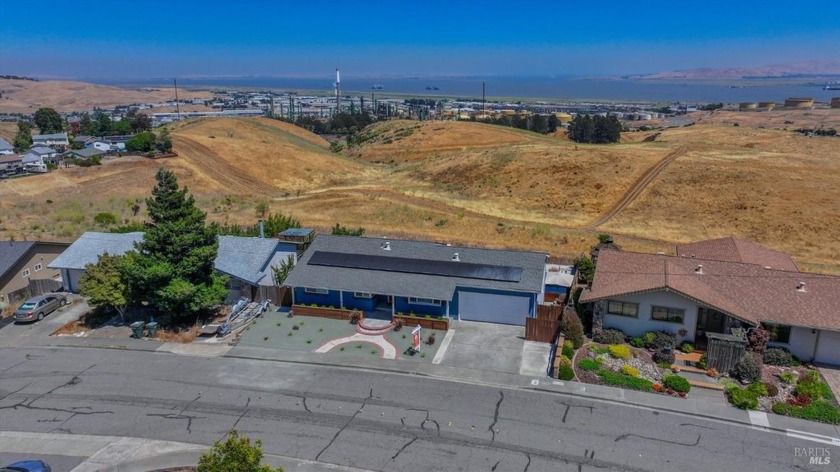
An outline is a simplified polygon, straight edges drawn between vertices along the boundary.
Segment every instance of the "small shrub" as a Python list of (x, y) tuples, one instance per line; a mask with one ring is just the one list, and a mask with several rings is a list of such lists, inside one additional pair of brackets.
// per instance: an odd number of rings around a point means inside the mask
[(769, 348), (764, 351), (763, 356), (763, 361), (765, 364), (779, 366), (790, 366), (792, 363), (792, 356), (788, 351), (778, 348)]
[(675, 361), (675, 355), (673, 350), (667, 349), (662, 349), (655, 352), (653, 356), (653, 361), (658, 364), (666, 364), (669, 368)]
[(623, 365), (621, 369), (623, 373), (632, 377), (638, 377), (639, 375), (639, 370), (636, 368), (629, 365)]
[(778, 375), (779, 378), (783, 383), (791, 385), (795, 383), (797, 379), (797, 377), (795, 373), (786, 371), (779, 374)]
[(727, 389), (727, 395), (732, 405), (738, 408), (746, 410), (754, 410), (758, 408), (758, 399), (755, 394), (747, 389), (734, 386)]
[(761, 354), (765, 351), (768, 342), (770, 341), (771, 336), (771, 332), (761, 327), (759, 327), (748, 334), (748, 342), (747, 350)]
[(345, 349), (345, 348), (343, 345), (341, 348), (340, 346), (340, 351), (344, 351)]
[(758, 397), (768, 396), (768, 390), (763, 382), (754, 382), (747, 387), (747, 389)]
[(375, 350), (371, 350), (371, 354), (375, 354), (378, 352)]
[(752, 383), (761, 379), (761, 372), (762, 368), (755, 356), (746, 352), (735, 366), (730, 373), (731, 376), (740, 380), (746, 383)]
[(319, 328), (318, 332), (321, 333), (319, 332), (323, 332), (323, 328)]
[(767, 392), (767, 396), (770, 397), (775, 397), (778, 395), (779, 391), (778, 387), (775, 383), (769, 382), (764, 382), (764, 385)]
[(650, 331), (645, 333), (642, 338), (645, 346), (648, 347), (652, 344), (654, 340), (656, 335), (655, 332)]
[(605, 346), (600, 346), (593, 344), (592, 344), (588, 346), (588, 350), (597, 354), (605, 354), (609, 352), (609, 348)]
[(311, 344), (313, 341), (310, 339), (308, 339), (304, 342), (306, 342), (306, 344)]
[(269, 337), (267, 336), (266, 335), (263, 339), (264, 341), (268, 341)]
[(660, 368), (664, 370), (668, 370), (671, 369), (672, 365), (672, 363), (666, 362), (659, 362), (655, 364)]
[(575, 351), (571, 344), (572, 343), (568, 343), (564, 342), (561, 352), (563, 356), (570, 358), (570, 359), (574, 357), (574, 353)]
[(557, 368), (557, 379), (562, 380), (568, 381), (574, 379), (575, 375), (572, 367), (563, 365)]
[(782, 415), (788, 416), (792, 408), (788, 403), (784, 403), (780, 402), (781, 403), (775, 403), (772, 407), (772, 411), (777, 414)]
[(613, 344), (609, 346), (609, 354), (613, 357), (619, 359), (623, 359), (625, 360), (631, 358), (631, 352), (629, 347), (625, 345), (617, 344)]
[(277, 322), (276, 325), (278, 327), (282, 326), (282, 323), (281, 322)]
[(560, 329), (564, 334), (567, 340), (571, 341), (574, 349), (578, 349), (583, 345), (584, 339), (584, 331), (582, 323), (577, 313), (568, 310), (564, 315), (560, 325)]
[(796, 386), (793, 392), (796, 395), (806, 395), (814, 399), (823, 398), (831, 398), (832, 394), (830, 388), (827, 383), (816, 381), (803, 381), (801, 380)]
[(198, 463), (197, 472), (243, 471), (282, 472), (283, 468), (272, 469), (269, 465), (261, 464), (264, 456), (261, 439), (255, 440), (253, 444), (246, 436), (240, 436), (236, 429), (232, 429), (224, 441), (217, 441), (211, 449), (203, 453)]
[(818, 372), (813, 370), (809, 370), (802, 373), (799, 378), (799, 383), (806, 382), (804, 383), (813, 382), (818, 382), (821, 380), (820, 376)]
[(809, 395), (800, 394), (791, 397), (787, 399), (787, 404), (795, 406), (806, 406), (812, 404), (812, 399)]
[(645, 346), (644, 339), (640, 337), (635, 337), (631, 339), (630, 344), (632, 346), (638, 348), (642, 348)]
[(686, 342), (685, 342), (680, 346), (680, 350), (684, 353), (689, 354), (687, 353), (692, 353), (695, 349), (694, 345), (690, 343)]
[(707, 369), (707, 359), (708, 361), (707, 354), (705, 354), (705, 353), (701, 355), (700, 359), (696, 364), (698, 368), (703, 369)]
[(621, 344), (625, 342), (625, 336), (623, 332), (619, 330), (615, 329), (604, 329), (593, 337), (594, 341), (604, 344)]
[(558, 358), (558, 365), (561, 366), (572, 366), (572, 359), (564, 355), (563, 355)]
[(614, 386), (635, 390), (644, 391), (653, 391), (653, 383), (643, 378), (629, 376), (625, 374), (602, 369), (603, 370), (598, 371), (598, 375), (604, 384)]
[(678, 392), (688, 393), (691, 389), (691, 385), (689, 384), (688, 380), (683, 377), (676, 375), (669, 375), (664, 378), (663, 383), (666, 388), (670, 388)]
[(293, 337), (293, 332), (289, 331), (291, 332), (288, 332), (287, 336), (291, 337), (292, 335)]
[[(672, 333), (663, 331), (658, 331), (653, 333), (653, 336), (650, 342), (646, 342), (646, 347), (656, 350), (667, 348), (671, 348), (673, 349), (676, 345), (676, 335)], [(647, 332), (646, 335), (647, 338)]]
[(117, 220), (117, 216), (112, 213), (102, 212), (95, 214), (94, 219), (95, 223), (105, 225), (110, 225), (115, 224)]
[(581, 369), (587, 371), (594, 371), (600, 368), (601, 364), (595, 360), (588, 358), (584, 358), (579, 361), (578, 366)]
[(361, 344), (357, 344), (355, 347), (358, 349), (361, 349), (363, 346)]

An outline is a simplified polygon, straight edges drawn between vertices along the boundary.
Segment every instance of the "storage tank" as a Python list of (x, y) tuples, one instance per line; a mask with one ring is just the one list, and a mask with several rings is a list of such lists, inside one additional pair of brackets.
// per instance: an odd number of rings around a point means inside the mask
[(742, 110), (753, 110), (758, 108), (758, 103), (754, 102), (741, 102), (739, 105), (739, 109)]
[(571, 122), (573, 117), (569, 114), (565, 113), (555, 113), (555, 115), (560, 122), (561, 123), (566, 124)]
[(647, 113), (641, 113), (639, 114), (638, 115), (638, 119), (642, 121), (644, 121), (651, 120), (652, 118), (651, 114)]
[(840, 97), (835, 97), (831, 99), (831, 108), (840, 108)]
[(516, 115), (516, 111), (511, 109), (503, 109), (505, 110), (501, 110), (502, 115), (505, 116), (514, 116)]
[(469, 120), (470, 118), (470, 114), (466, 112), (462, 112), (458, 115), (458, 119), (461, 120)]
[(775, 108), (776, 104), (775, 102), (759, 102), (758, 107), (764, 109), (771, 110)]
[(785, 99), (785, 107), (808, 109), (812, 108), (814, 104), (814, 98), (795, 97)]

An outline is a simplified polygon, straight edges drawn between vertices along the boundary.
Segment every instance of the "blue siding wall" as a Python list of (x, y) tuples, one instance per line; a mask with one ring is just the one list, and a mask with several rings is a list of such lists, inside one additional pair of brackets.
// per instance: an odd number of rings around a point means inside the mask
[(514, 297), (525, 297), (529, 299), (529, 317), (533, 317), (535, 313), (535, 310), (537, 294), (532, 294), (520, 292), (503, 291), (490, 289), (466, 288), (458, 287), (450, 305), (450, 316), (454, 318), (459, 318), (458, 304), (459, 294), (461, 292), (496, 294)]
[(410, 304), (407, 297), (395, 297), (395, 308), (397, 312), (401, 312), (407, 314), (411, 313), (423, 315), (445, 316), (446, 312), (446, 304), (444, 300), (440, 306), (436, 306), (415, 304)]
[[(298, 245), (288, 242), (280, 241), (277, 247), (277, 251), (282, 252), (293, 252), (293, 253), (297, 252), (298, 246)], [(270, 237), (272, 236), (266, 235)]]
[(340, 307), (340, 300), (339, 291), (330, 290), (328, 294), (320, 295), (322, 294), (315, 294), (305, 293), (304, 287), (295, 287), (295, 303), (300, 304), (310, 305), (314, 303), (323, 306), (332, 306), (337, 308)]
[(355, 298), (353, 292), (343, 292), (343, 299), (345, 307), (351, 309), (357, 309), (365, 311), (373, 311), (375, 308), (375, 299), (371, 298)]

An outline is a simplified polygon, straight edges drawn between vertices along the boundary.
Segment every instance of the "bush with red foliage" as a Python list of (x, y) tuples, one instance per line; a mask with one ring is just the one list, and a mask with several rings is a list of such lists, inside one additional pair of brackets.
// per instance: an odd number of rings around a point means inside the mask
[(811, 397), (804, 395), (797, 395), (791, 397), (787, 399), (787, 403), (791, 405), (798, 406), (806, 406), (810, 405), (812, 401)]
[(771, 337), (771, 333), (767, 330), (761, 327), (759, 327), (751, 332), (748, 337), (749, 343), (747, 347), (747, 350), (761, 354), (763, 353)]

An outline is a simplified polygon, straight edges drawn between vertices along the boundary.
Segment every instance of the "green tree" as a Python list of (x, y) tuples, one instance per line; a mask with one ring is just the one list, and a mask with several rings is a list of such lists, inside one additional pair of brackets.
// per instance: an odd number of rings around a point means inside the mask
[(609, 234), (603, 233), (599, 233), (597, 236), (599, 243), (605, 243), (611, 240), (612, 240), (612, 236)]
[(33, 142), (31, 132), (32, 128), (31, 124), (25, 121), (18, 121), (18, 130), (16, 135), (14, 139), (13, 146), (19, 151), (25, 150), (30, 148)]
[(552, 133), (556, 132), (559, 124), (559, 120), (557, 116), (553, 113), (549, 115), (547, 123), (547, 131), (548, 133)]
[(116, 135), (128, 135), (132, 133), (132, 129), (130, 124), (127, 120), (123, 119), (122, 120), (114, 122), (112, 124), (110, 133)]
[(575, 264), (582, 279), (586, 281), (592, 281), (595, 273), (595, 267), (592, 259), (587, 256), (582, 254), (575, 262)]
[(577, 349), (581, 347), (584, 341), (584, 329), (580, 318), (576, 312), (569, 310), (565, 310), (560, 325), (560, 329), (566, 339), (572, 342), (574, 349)]
[(295, 265), (294, 255), (289, 255), (287, 260), (281, 262), (279, 267), (275, 266), (272, 266), (273, 273), (274, 279), (276, 285), (282, 285)]
[(155, 147), (156, 137), (151, 131), (145, 131), (134, 136), (126, 142), (126, 149), (130, 151), (135, 151), (146, 152), (150, 151)]
[(102, 112), (98, 111), (94, 113), (93, 118), (94, 135), (99, 136), (105, 136), (111, 134), (112, 126), (112, 121), (110, 117)]
[(530, 130), (538, 133), (545, 134), (549, 131), (548, 119), (540, 114), (536, 114), (531, 117), (531, 121)]
[(81, 115), (79, 123), (81, 135), (95, 136), (97, 133), (97, 126), (89, 113), (85, 112)]
[(163, 128), (160, 134), (156, 140), (155, 145), (157, 149), (163, 152), (171, 152), (173, 147), (171, 138), (169, 132), (167, 128)]
[(194, 197), (179, 187), (176, 176), (170, 171), (160, 168), (156, 174), (157, 183), (146, 203), (149, 219), (144, 240), (136, 245), (137, 253), (130, 260), (130, 290), (163, 311), (171, 314), (181, 321), (191, 320), (194, 315), (221, 304), (227, 293), (225, 286), (226, 278), (215, 273), (214, 264), (218, 251), (217, 234), (205, 224), (206, 215), (195, 206)]
[(354, 229), (342, 226), (337, 222), (332, 229), (332, 235), (338, 235), (359, 236), (363, 236), (365, 232), (365, 228), (361, 227)]
[(256, 216), (261, 219), (264, 218), (269, 211), (269, 203), (266, 199), (262, 199), (256, 204), (255, 208)]
[(197, 469), (198, 472), (283, 472), (283, 468), (279, 467), (275, 469), (268, 465), (261, 464), (264, 455), (261, 440), (257, 439), (253, 444), (246, 436), (241, 436), (234, 428), (228, 435), (224, 442), (216, 442), (212, 448), (201, 456)]
[(51, 108), (39, 108), (34, 115), (34, 123), (39, 129), (41, 134), (61, 133), (63, 129), (63, 122), (61, 117), (57, 111)]
[(80, 293), (87, 298), (90, 306), (97, 307), (114, 308), (125, 322), (125, 312), (130, 300), (129, 296), (128, 287), (124, 279), (125, 256), (110, 255), (106, 252), (99, 257), (96, 264), (88, 264), (84, 273), (79, 280)]
[(137, 110), (133, 109), (125, 114), (125, 120), (130, 124), (132, 133), (136, 133), (151, 130), (152, 126), (152, 121), (148, 114), (142, 113), (138, 113)]

